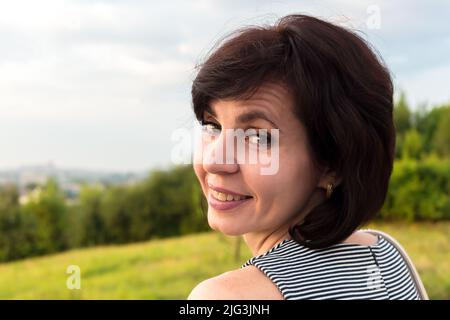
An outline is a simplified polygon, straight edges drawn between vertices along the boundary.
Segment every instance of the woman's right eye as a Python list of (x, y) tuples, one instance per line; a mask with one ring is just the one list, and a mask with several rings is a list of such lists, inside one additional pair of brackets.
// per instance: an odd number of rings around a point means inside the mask
[(212, 135), (216, 135), (220, 134), (221, 127), (217, 124), (212, 122), (201, 120), (200, 123), (203, 131), (208, 134)]

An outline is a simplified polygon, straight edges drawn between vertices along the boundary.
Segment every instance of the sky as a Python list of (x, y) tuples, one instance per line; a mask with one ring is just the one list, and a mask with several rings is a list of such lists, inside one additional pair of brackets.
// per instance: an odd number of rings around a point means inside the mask
[(192, 127), (194, 120), (191, 107), (190, 87), (195, 75), (195, 65), (201, 62), (219, 39), (237, 28), (247, 25), (268, 24), (287, 14), (294, 13), (310, 14), (348, 27), (357, 31), (375, 47), (391, 71), (397, 94), (403, 89), (413, 109), (421, 105), (429, 107), (450, 102), (450, 24), (447, 19), (450, 14), (450, 1), (292, 1), (236, 0), (158, 1), (125, 0), (121, 1), (69, 0), (12, 1), (0, 0), (0, 169), (39, 164), (51, 162), (58, 167), (96, 170), (137, 171), (173, 165), (172, 154), (175, 143), (171, 136), (176, 129)]

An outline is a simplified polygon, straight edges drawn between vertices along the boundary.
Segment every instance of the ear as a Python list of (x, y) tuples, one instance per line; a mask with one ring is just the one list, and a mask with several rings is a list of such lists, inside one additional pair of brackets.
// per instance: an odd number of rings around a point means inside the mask
[(331, 183), (332, 183), (334, 187), (335, 187), (341, 183), (342, 182), (342, 178), (337, 176), (335, 172), (330, 170), (327, 166), (324, 170), (323, 168), (322, 174), (319, 180), (318, 187), (326, 189), (328, 184)]

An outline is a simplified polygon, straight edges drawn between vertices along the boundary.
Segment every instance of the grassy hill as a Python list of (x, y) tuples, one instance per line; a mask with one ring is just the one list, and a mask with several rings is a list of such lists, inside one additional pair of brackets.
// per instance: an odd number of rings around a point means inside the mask
[[(137, 244), (88, 248), (52, 255), (9, 263), (0, 264), (0, 299), (185, 299), (193, 287), (202, 280), (233, 269), (239, 268), (242, 263), (251, 256), (245, 244), (241, 244), (241, 257), (237, 260), (233, 259), (236, 239), (213, 232), (199, 234), (167, 239), (159, 239)], [(373, 224), (369, 226), (388, 232), (400, 241), (413, 259), (431, 298), (438, 299), (450, 299), (450, 222), (438, 223), (392, 224)], [(66, 285), (67, 276), (66, 271), (68, 265), (78, 265), (81, 270), (81, 290), (69, 290)]]

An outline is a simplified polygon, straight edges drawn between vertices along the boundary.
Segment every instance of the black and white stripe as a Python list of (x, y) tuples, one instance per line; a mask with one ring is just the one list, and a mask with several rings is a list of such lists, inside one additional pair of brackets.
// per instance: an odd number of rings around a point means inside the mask
[(297, 243), (292, 239), (286, 239), (281, 242), (265, 253), (251, 258), (244, 263), (241, 268), (252, 265), (260, 269), (278, 288), (286, 300), (309, 299), (364, 299), (415, 300), (420, 298), (405, 262), (398, 251), (389, 241), (379, 235), (377, 244), (370, 246), (346, 243), (339, 243), (323, 249), (311, 249)]

